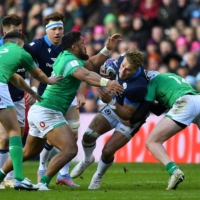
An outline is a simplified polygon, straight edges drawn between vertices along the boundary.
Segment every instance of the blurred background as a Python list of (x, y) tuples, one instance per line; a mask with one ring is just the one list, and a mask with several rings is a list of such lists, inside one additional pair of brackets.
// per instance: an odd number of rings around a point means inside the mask
[[(45, 35), (45, 28), (42, 21), (43, 17), (54, 12), (61, 12), (66, 18), (64, 25), (65, 32), (73, 30), (81, 32), (85, 39), (88, 55), (91, 56), (99, 52), (104, 46), (107, 37), (117, 32), (122, 34), (123, 40), (112, 53), (111, 57), (115, 58), (120, 54), (126, 52), (128, 49), (137, 48), (143, 52), (144, 56), (144, 67), (149, 70), (157, 70), (162, 73), (169, 72), (175, 73), (186, 79), (193, 87), (200, 91), (200, 69), (199, 65), (200, 61), (200, 0), (39, 0), (0, 0), (0, 21), (5, 15), (16, 14), (23, 18), (24, 27), (22, 32), (27, 36), (28, 42), (30, 42)], [(97, 88), (88, 86), (86, 93), (86, 104), (80, 112), (89, 113), (93, 113), (101, 109), (104, 104), (98, 98), (98, 93)], [(2, 29), (0, 26), (0, 36), (3, 37)]]

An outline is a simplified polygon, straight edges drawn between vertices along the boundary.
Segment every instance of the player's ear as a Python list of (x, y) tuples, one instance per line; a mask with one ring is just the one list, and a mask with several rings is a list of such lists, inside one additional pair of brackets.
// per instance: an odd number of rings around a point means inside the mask
[(77, 51), (78, 48), (76, 44), (73, 44), (71, 48), (75, 51)]

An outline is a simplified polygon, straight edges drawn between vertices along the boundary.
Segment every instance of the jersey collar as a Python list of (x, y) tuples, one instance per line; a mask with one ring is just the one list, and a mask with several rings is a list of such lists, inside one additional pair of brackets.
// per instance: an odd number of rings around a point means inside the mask
[(47, 34), (46, 36), (45, 34), (44, 39), (48, 46), (52, 46), (52, 44), (49, 39)]
[(124, 80), (127, 81), (128, 81), (133, 79), (137, 77), (141, 74), (142, 69), (143, 68), (139, 67), (137, 73), (135, 74), (131, 77), (127, 79)]

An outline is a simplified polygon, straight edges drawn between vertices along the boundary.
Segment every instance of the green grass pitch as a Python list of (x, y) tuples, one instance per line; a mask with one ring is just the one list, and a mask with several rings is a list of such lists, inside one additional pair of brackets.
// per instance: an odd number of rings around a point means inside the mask
[[(108, 170), (101, 183), (101, 189), (93, 191), (87, 189), (92, 176), (96, 169), (97, 165), (96, 163), (87, 168), (81, 177), (74, 179), (74, 183), (80, 184), (81, 187), (77, 188), (71, 188), (64, 186), (55, 185), (55, 176), (50, 183), (50, 191), (36, 191), (32, 192), (26, 191), (16, 191), (13, 189), (0, 190), (0, 199), (3, 200), (64, 200), (132, 200), (168, 200), (172, 199), (177, 200), (200, 200), (200, 166), (197, 164), (179, 164), (180, 169), (185, 173), (186, 179), (178, 186), (177, 190), (166, 191), (167, 183), (169, 176), (162, 165), (158, 164), (130, 163), (114, 163), (112, 167)], [(31, 161), (24, 163), (24, 174), (36, 184), (36, 172), (38, 165), (38, 161)], [(76, 164), (72, 163), (71, 168)]]

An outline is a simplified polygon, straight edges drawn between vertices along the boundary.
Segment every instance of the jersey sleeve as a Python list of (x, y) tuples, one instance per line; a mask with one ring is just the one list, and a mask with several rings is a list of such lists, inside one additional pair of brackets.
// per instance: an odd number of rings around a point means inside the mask
[(144, 100), (145, 96), (147, 92), (147, 88), (145, 87), (138, 87), (140, 88), (135, 88), (130, 90), (124, 99), (124, 102), (130, 105), (135, 107), (139, 107), (139, 106)]
[(27, 53), (24, 49), (22, 52), (21, 62), (21, 66), (22, 66), (29, 71), (33, 69), (36, 65), (33, 59), (29, 53)]
[(154, 102), (156, 99), (156, 80), (154, 79), (150, 81), (147, 88), (148, 90), (147, 95), (146, 93), (145, 100), (147, 101)]
[(78, 60), (72, 60), (67, 63), (63, 72), (63, 77), (67, 77), (65, 76), (69, 75), (73, 76), (74, 72), (76, 69), (84, 67), (85, 63), (86, 62), (81, 62)]

